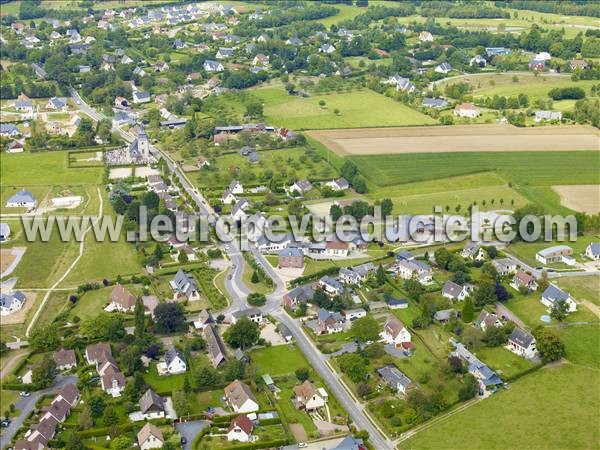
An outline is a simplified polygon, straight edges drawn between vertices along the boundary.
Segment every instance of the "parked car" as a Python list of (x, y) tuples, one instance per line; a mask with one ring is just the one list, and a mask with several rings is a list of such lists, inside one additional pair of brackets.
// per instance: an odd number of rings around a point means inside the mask
[(2, 419), (4, 420), (0, 421), (0, 426), (4, 428), (8, 428), (11, 423), (11, 420), (9, 419)]
[(21, 397), (28, 397), (32, 394), (30, 392), (26, 391), (21, 391), (20, 394)]

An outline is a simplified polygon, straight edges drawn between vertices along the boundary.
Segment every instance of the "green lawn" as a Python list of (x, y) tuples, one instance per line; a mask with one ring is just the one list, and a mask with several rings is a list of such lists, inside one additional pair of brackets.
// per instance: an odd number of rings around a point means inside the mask
[(588, 325), (586, 326), (575, 326), (560, 328), (557, 331), (562, 338), (565, 345), (566, 357), (571, 363), (580, 365), (595, 369), (600, 371), (600, 326), (596, 325)]
[(308, 367), (308, 363), (302, 354), (300, 350), (293, 345), (280, 345), (278, 346), (267, 347), (255, 350), (250, 355), (251, 360), (259, 375), (268, 374), (273, 377), (288, 374), (292, 374), (297, 368)]
[[(264, 88), (253, 91), (257, 96), (262, 99), (265, 105), (264, 112), (267, 121), (271, 124), (297, 130), (306, 129), (349, 128), (436, 124), (435, 120), (398, 102), (369, 90), (355, 92), (328, 94), (314, 94), (307, 98), (296, 96), (290, 96), (283, 89), (271, 88)], [(326, 102), (325, 106), (318, 105), (321, 100)], [(337, 108), (339, 113), (335, 114)]]
[(156, 363), (152, 363), (148, 369), (148, 373), (144, 375), (145, 382), (149, 385), (158, 393), (164, 393), (173, 391), (182, 390), (185, 377), (189, 375), (188, 373), (168, 376), (159, 376), (156, 369)]
[(599, 427), (592, 424), (597, 423), (597, 408), (600, 401), (600, 391), (596, 388), (600, 382), (599, 371), (567, 364), (563, 366), (542, 369), (511, 384), (510, 389), (497, 394), (420, 432), (414, 437), (402, 443), (400, 447), (408, 449), (456, 449), (463, 448), (487, 450), (496, 449), (595, 449), (600, 439)]
[(43, 185), (59, 184), (63, 185), (72, 184), (100, 184), (102, 180), (103, 169), (99, 167), (89, 168), (67, 168), (68, 151), (53, 151), (47, 152), (12, 154), (8, 155), (3, 153), (0, 156), (0, 177), (4, 186)]
[(476, 350), (475, 354), (490, 367), (497, 372), (500, 377), (504, 379), (509, 379), (524, 372), (534, 366), (532, 362), (513, 353), (502, 347), (484, 347)]
[(370, 182), (379, 186), (386, 186), (432, 180), (491, 171), (495, 171), (508, 180), (535, 185), (548, 186), (559, 183), (564, 184), (600, 184), (600, 159), (597, 152), (587, 151), (575, 151), (573, 152), (511, 152), (507, 153), (497, 152), (487, 152), (425, 153), (354, 156), (349, 157)]
[(556, 281), (556, 284), (563, 289), (569, 292), (572, 296), (578, 300), (586, 300), (600, 306), (600, 275), (592, 275), (588, 277), (581, 277), (561, 278)]

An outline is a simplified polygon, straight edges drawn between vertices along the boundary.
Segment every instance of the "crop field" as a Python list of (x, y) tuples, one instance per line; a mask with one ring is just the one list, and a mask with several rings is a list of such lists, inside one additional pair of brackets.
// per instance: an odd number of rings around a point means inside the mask
[[(277, 126), (290, 128), (295, 130), (310, 129), (345, 128), (368, 127), (421, 125), (436, 124), (435, 120), (398, 102), (369, 90), (345, 93), (317, 94), (307, 98), (289, 95), (282, 89), (266, 88), (251, 91), (264, 102), (264, 113), (268, 123)], [(318, 105), (321, 100), (325, 102), (324, 106)]]
[(103, 168), (68, 168), (68, 159), (69, 153), (65, 151), (51, 151), (35, 153), (24, 153), (7, 155), (3, 153), (0, 157), (0, 176), (3, 186), (9, 186), (67, 184), (101, 184)]
[(559, 185), (551, 187), (559, 194), (561, 204), (575, 211), (582, 212), (593, 215), (600, 212), (600, 185)]
[(506, 449), (510, 448), (551, 449), (584, 449), (595, 448), (600, 440), (599, 427), (589, 425), (595, 423), (600, 394), (597, 388), (600, 378), (600, 372), (589, 368), (567, 364), (560, 366), (541, 369), (514, 382), (508, 391), (502, 390), (488, 399), (474, 405), (420, 432), (414, 437), (400, 444), (399, 449), (451, 449), (462, 448), (468, 441), (470, 449)]
[(584, 126), (562, 127), (518, 128), (507, 125), (464, 125), (462, 126), (415, 127), (375, 129), (331, 130), (309, 132), (308, 134), (335, 152), (341, 155), (365, 155), (454, 152), (507, 152), (520, 153), (538, 151), (556, 151), (597, 150), (600, 133), (595, 128)]
[[(520, 73), (516, 74), (506, 73), (495, 73), (491, 74), (484, 74), (470, 75), (446, 81), (437, 86), (443, 89), (444, 86), (461, 82), (465, 82), (470, 84), (472, 88), (472, 93), (475, 97), (484, 96), (516, 96), (521, 93), (525, 93), (531, 97), (541, 97), (548, 98), (548, 91), (555, 88), (574, 87), (579, 87), (585, 90), (587, 95), (590, 95), (591, 88), (596, 82), (593, 80), (586, 80), (572, 81), (570, 75), (546, 74), (539, 75)], [(518, 82), (512, 81), (516, 75)]]

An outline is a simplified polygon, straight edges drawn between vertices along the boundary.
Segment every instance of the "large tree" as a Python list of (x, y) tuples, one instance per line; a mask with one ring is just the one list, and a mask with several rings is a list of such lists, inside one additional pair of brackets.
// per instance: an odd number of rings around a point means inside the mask
[(55, 378), (56, 374), (56, 364), (54, 360), (51, 356), (47, 356), (36, 366), (32, 369), (32, 383), (36, 385), (39, 388), (44, 388), (50, 386), (53, 382)]
[(371, 316), (366, 316), (353, 321), (351, 328), (351, 333), (354, 338), (359, 341), (363, 343), (377, 340), (379, 334), (379, 330), (380, 326), (376, 319)]
[(367, 376), (367, 372), (366, 363), (365, 359), (359, 355), (355, 353), (346, 353), (337, 358), (341, 369), (351, 380), (357, 383), (365, 380)]
[(239, 320), (228, 329), (225, 333), (225, 339), (233, 348), (242, 348), (242, 349), (250, 347), (256, 343), (260, 336), (258, 325), (245, 317)]
[(553, 331), (546, 329), (541, 329), (535, 334), (536, 340), (536, 347), (545, 363), (557, 360), (561, 358), (565, 355), (565, 347), (560, 337)]
[(185, 330), (187, 326), (185, 314), (183, 307), (178, 303), (172, 303), (161, 303), (155, 308), (154, 313), (157, 331), (164, 333), (171, 333)]

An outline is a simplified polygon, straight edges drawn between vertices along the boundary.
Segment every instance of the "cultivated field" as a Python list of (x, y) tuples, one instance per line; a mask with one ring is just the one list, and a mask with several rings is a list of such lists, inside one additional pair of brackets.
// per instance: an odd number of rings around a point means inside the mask
[(454, 152), (510, 152), (598, 150), (600, 132), (596, 129), (587, 126), (528, 128), (519, 128), (508, 125), (466, 125), (457, 126), (386, 128), (310, 131), (309, 135), (315, 138), (332, 150), (341, 155), (365, 155)]
[(559, 194), (561, 204), (575, 211), (593, 214), (600, 212), (600, 185), (559, 185), (552, 188)]
[[(348, 128), (364, 127), (421, 125), (436, 124), (435, 120), (401, 103), (369, 90), (342, 93), (324, 94), (315, 94), (308, 97), (290, 96), (284, 89), (270, 88), (252, 90), (252, 92), (264, 102), (264, 113), (268, 123), (277, 126), (285, 127), (296, 130), (307, 129)], [(324, 106), (318, 105), (321, 100), (326, 101)]]

